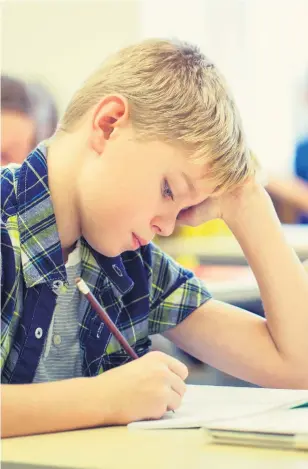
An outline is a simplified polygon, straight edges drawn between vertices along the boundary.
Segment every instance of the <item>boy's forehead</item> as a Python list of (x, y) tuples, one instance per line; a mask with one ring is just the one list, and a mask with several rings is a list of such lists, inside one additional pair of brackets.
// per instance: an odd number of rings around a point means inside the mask
[(199, 196), (212, 194), (215, 190), (217, 186), (217, 181), (214, 180), (211, 174), (207, 165), (203, 163), (197, 163), (189, 160), (183, 172), (182, 170), (183, 176), (192, 192)]
[(170, 145), (157, 141), (156, 142), (152, 142), (151, 149), (154, 153), (158, 150), (163, 159), (161, 161), (162, 167), (170, 174), (174, 174), (178, 177), (184, 179), (190, 194), (198, 197), (207, 196), (215, 191), (217, 184), (211, 176), (208, 164), (194, 160), (185, 152), (181, 146), (174, 144), (175, 145)]

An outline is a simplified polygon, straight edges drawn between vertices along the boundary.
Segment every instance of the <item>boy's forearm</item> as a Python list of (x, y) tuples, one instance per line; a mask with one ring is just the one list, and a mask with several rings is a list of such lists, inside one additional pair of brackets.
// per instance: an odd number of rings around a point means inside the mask
[(104, 418), (101, 407), (95, 402), (95, 394), (93, 386), (95, 386), (94, 378), (78, 378), (48, 383), (16, 385), (2, 385), (2, 437), (8, 437), (44, 433), (96, 426), (104, 423)]
[(268, 328), (275, 345), (281, 356), (291, 363), (307, 368), (308, 344), (307, 336), (308, 326), (308, 276), (292, 249), (286, 243), (280, 223), (267, 193), (260, 186), (243, 204), (239, 203), (232, 213), (226, 215), (225, 220), (239, 242), (257, 279), (259, 286), (267, 320)]

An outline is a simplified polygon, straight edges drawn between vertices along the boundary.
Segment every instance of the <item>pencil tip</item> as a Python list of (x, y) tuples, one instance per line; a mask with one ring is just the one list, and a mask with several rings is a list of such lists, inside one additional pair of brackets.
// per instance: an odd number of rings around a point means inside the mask
[(80, 276), (79, 278), (78, 276), (75, 280), (76, 284), (78, 284), (81, 280)]

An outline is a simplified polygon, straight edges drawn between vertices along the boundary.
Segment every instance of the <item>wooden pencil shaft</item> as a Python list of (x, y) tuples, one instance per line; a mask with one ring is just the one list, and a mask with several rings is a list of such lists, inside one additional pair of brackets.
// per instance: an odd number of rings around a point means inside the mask
[(85, 295), (92, 306), (99, 316), (102, 321), (103, 321), (110, 331), (116, 338), (130, 357), (134, 359), (138, 359), (139, 357), (123, 336), (109, 316), (104, 310), (91, 292)]

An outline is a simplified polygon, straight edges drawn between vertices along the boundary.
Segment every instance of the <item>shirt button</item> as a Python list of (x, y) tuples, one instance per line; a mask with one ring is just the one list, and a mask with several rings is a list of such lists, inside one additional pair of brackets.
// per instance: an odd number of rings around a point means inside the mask
[(112, 265), (113, 270), (117, 273), (118, 276), (122, 277), (123, 275), (123, 273), (121, 269), (115, 264)]
[(55, 345), (60, 345), (61, 343), (61, 336), (57, 334), (56, 333), (53, 337), (54, 346)]
[(35, 336), (38, 340), (39, 339), (42, 337), (43, 333), (43, 332), (42, 328), (38, 327), (35, 331)]
[(54, 280), (52, 286), (53, 284), (52, 289), (54, 293), (58, 293), (62, 287), (63, 286), (63, 282), (60, 280)]

